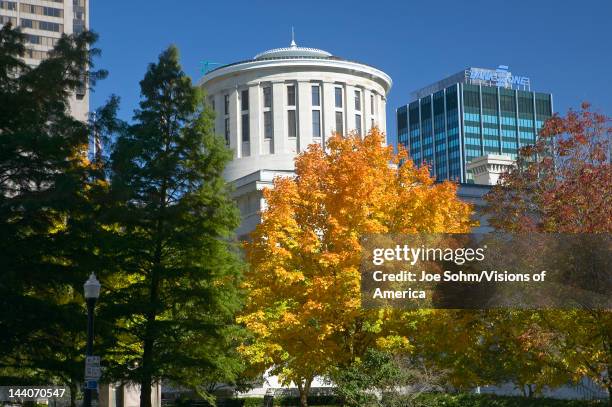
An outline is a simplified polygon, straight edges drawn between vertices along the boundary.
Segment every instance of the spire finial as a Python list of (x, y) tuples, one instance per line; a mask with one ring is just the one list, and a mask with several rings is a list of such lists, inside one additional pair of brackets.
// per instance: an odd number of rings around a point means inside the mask
[(291, 30), (292, 36), (292, 40), (290, 46), (291, 47), (297, 47), (297, 44), (295, 42), (294, 27), (292, 25), (292, 32)]

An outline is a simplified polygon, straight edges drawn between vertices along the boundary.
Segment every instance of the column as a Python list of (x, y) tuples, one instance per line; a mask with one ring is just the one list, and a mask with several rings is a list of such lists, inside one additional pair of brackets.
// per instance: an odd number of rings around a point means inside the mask
[[(385, 97), (381, 95), (379, 99), (379, 106), (378, 125), (381, 131), (385, 133), (385, 143), (387, 140), (386, 115), (386, 99)], [(432, 121), (432, 130), (433, 128), (433, 119)], [(434, 152), (434, 158), (435, 156), (435, 150)], [(432, 110), (433, 112), (433, 108), (432, 106)]]
[(274, 154), (282, 154), (286, 152), (285, 149), (287, 136), (286, 125), (286, 111), (285, 107), (286, 89), (284, 82), (274, 82), (272, 85), (273, 103), (272, 101), (273, 126), (274, 130), (273, 134), (274, 150)]
[(224, 138), (225, 140), (224, 129), (223, 98), (223, 94), (216, 94), (211, 96), (214, 101), (214, 105), (215, 107), (214, 111), (215, 115), (215, 133), (220, 137)]
[(371, 120), (373, 113), (371, 109), (371, 105), (370, 100), (372, 92), (368, 89), (364, 89), (363, 94), (363, 102), (364, 128), (364, 134), (367, 134), (372, 128), (371, 124)]
[(296, 105), (297, 112), (298, 130), (297, 151), (298, 153), (307, 149), (308, 145), (312, 144), (312, 116), (311, 112), (312, 108), (311, 91), (311, 83), (308, 81), (299, 81), (297, 85), (297, 107)]
[(249, 133), (250, 137), (250, 155), (261, 155), (263, 140), (263, 123), (262, 102), (261, 88), (259, 84), (249, 85), (249, 119), (250, 129)]
[(334, 83), (326, 82), (322, 82), (322, 119), (323, 123), (322, 128), (323, 128), (322, 139), (323, 144), (326, 145), (327, 141), (335, 131), (335, 106), (334, 87)]
[(345, 104), (344, 108), (345, 114), (345, 121), (346, 125), (345, 130), (346, 134), (352, 133), (355, 129), (355, 92), (356, 88), (352, 86), (347, 84), (345, 87), (345, 96), (344, 100)]
[(230, 130), (230, 148), (234, 150), (236, 158), (242, 158), (242, 145), (240, 137), (240, 111), (239, 104), (238, 91), (236, 88), (229, 91), (230, 98), (229, 99), (229, 108)]

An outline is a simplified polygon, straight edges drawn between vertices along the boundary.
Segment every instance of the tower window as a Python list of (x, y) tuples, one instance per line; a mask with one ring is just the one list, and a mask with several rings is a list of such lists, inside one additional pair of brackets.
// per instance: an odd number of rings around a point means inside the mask
[(287, 87), (287, 105), (290, 106), (295, 106), (296, 104), (296, 98), (295, 87), (294, 85), (290, 85), (288, 86)]
[(271, 108), (272, 104), (272, 96), (271, 87), (268, 86), (263, 88), (264, 106), (264, 108)]
[(249, 109), (249, 91), (247, 90), (243, 90), (241, 93), (241, 110), (244, 111), (248, 111)]
[(313, 110), (312, 113), (312, 136), (317, 138), (321, 137), (321, 120), (320, 113), (322, 113), (318, 110)]
[(342, 135), (344, 134), (343, 125), (343, 113), (341, 112), (336, 112), (335, 116), (336, 120), (336, 132)]
[(342, 88), (337, 87), (336, 89), (335, 87), (335, 107), (337, 108), (341, 108), (343, 107)]
[(297, 137), (296, 110), (288, 110), (288, 137), (293, 138)]
[(273, 135), (272, 116), (272, 115), (271, 111), (265, 111), (264, 114), (264, 138), (267, 139), (272, 139)]
[(317, 85), (313, 85), (311, 89), (312, 89), (312, 106), (320, 106), (320, 87)]

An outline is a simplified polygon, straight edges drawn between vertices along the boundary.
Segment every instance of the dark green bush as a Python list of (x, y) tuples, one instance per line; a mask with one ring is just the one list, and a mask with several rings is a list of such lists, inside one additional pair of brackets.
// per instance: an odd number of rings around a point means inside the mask
[(607, 403), (594, 401), (572, 400), (562, 400), (546, 398), (532, 398), (488, 395), (466, 394), (459, 394), (455, 395), (449, 394), (424, 394), (417, 398), (417, 402), (414, 406), (425, 407), (586, 407), (599, 406), (603, 407)]
[[(331, 406), (340, 405), (337, 397), (332, 395), (320, 395), (318, 396), (312, 396), (308, 397), (308, 406)], [(274, 397), (274, 406), (299, 406), (299, 397), (284, 396), (282, 397)]]
[(243, 400), (245, 401), (242, 407), (259, 407), (263, 406), (263, 399), (261, 398), (247, 398)]
[[(410, 398), (393, 397), (393, 402), (385, 403), (383, 400), (383, 406), (402, 407), (603, 407), (608, 405), (608, 401), (561, 400), (545, 398), (531, 398), (504, 396), (469, 394), (463, 393), (461, 394), (423, 394), (414, 401), (409, 402)], [(263, 398), (251, 397), (247, 398), (226, 399), (218, 402), (218, 407), (263, 407)], [(343, 406), (336, 396), (310, 396), (308, 400), (308, 406)], [(299, 406), (299, 397), (277, 396), (274, 400), (274, 406), (292, 407)], [(197, 407), (202, 406), (200, 402)]]
[(246, 398), (228, 399), (218, 402), (218, 406), (229, 407), (259, 407), (263, 406), (263, 398), (253, 397)]

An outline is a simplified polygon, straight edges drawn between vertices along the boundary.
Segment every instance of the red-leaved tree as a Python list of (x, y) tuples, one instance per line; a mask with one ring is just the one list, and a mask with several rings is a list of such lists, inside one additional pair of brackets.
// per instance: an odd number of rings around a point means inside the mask
[(510, 231), (532, 231), (566, 233), (599, 233), (612, 231), (612, 169), (610, 161), (610, 138), (612, 133), (610, 118), (605, 115), (591, 111), (589, 103), (583, 103), (580, 111), (569, 110), (565, 118), (555, 115), (544, 124), (535, 145), (524, 147), (520, 150), (515, 170), (501, 176), (501, 183), (494, 187), (486, 198), (489, 204), (490, 223), (498, 229)]
[[(612, 232), (612, 173), (610, 147), (611, 130), (611, 118), (591, 110), (589, 103), (583, 103), (579, 111), (570, 110), (564, 118), (556, 115), (545, 123), (535, 144), (521, 149), (514, 169), (501, 177), (501, 181), (486, 197), (491, 224), (498, 230), (520, 233), (526, 232), (600, 234)], [(557, 377), (568, 375), (577, 381), (586, 375), (607, 389), (612, 403), (612, 311), (603, 309), (579, 309), (573, 310), (523, 311), (509, 322), (523, 332), (517, 337), (524, 347), (521, 351), (537, 355), (540, 366), (537, 374), (554, 368)]]

